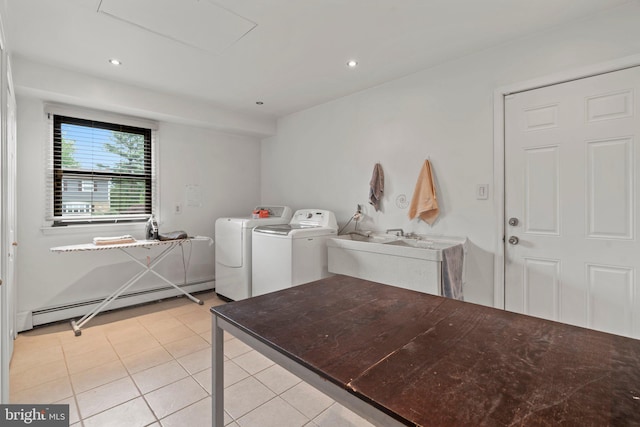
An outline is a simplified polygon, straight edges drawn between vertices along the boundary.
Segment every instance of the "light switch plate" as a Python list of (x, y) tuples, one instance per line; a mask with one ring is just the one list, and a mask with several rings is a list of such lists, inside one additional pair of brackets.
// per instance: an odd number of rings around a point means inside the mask
[(489, 184), (478, 184), (476, 187), (476, 198), (479, 200), (484, 200), (488, 199)]

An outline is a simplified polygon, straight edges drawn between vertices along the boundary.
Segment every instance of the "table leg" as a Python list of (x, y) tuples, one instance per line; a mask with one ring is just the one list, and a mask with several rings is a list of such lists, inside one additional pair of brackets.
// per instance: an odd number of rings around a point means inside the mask
[(224, 427), (224, 385), (223, 374), (224, 360), (223, 347), (224, 343), (223, 338), (223, 331), (218, 325), (218, 317), (213, 314), (212, 325), (212, 415), (213, 427)]

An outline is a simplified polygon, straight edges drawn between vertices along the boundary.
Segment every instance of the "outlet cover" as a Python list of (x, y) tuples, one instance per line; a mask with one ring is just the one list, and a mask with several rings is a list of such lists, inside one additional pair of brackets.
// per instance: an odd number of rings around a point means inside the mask
[(489, 184), (478, 184), (476, 187), (476, 198), (479, 200), (484, 200), (488, 199)]

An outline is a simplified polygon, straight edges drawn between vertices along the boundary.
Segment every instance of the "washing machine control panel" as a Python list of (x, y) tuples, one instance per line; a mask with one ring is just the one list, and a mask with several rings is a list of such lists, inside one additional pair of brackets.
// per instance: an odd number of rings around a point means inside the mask
[(336, 220), (333, 212), (324, 210), (312, 209), (302, 209), (295, 212), (290, 224), (293, 225), (300, 225), (318, 227), (334, 227)]

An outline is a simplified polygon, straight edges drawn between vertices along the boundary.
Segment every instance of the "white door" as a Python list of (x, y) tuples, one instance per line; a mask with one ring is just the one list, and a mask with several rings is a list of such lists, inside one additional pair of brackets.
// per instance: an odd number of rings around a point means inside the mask
[(640, 299), (637, 275), (640, 270), (640, 246), (636, 228), (639, 224), (640, 150), (637, 146), (640, 133), (637, 98), (640, 94), (640, 66), (511, 95), (505, 98), (505, 252), (505, 309), (640, 339)]

